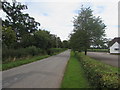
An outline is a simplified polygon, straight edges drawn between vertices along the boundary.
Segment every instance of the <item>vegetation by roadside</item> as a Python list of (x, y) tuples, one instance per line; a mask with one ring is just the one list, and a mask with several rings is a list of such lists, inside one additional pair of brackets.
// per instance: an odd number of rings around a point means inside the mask
[(30, 46), (30, 47), (15, 49), (3, 49), (2, 56), (2, 63), (5, 63), (18, 60), (22, 59), (26, 59), (26, 56), (28, 58), (29, 57), (39, 55), (39, 56), (48, 55), (52, 55), (59, 52), (66, 50), (65, 48), (52, 48), (48, 50), (47, 51), (40, 48), (38, 48), (34, 46)]
[(109, 52), (109, 50), (107, 49), (88, 49), (88, 51), (93, 52)]
[(41, 59), (49, 57), (51, 55), (44, 55), (42, 56), (35, 56), (31, 58), (27, 59), (18, 60), (11, 62), (7, 62), (9, 63), (2, 64), (2, 70), (5, 70), (15, 67), (25, 64), (33, 62), (38, 60), (42, 60)]
[(75, 56), (75, 53), (73, 52), (71, 52), (71, 56), (67, 66), (66, 69), (64, 76), (64, 77), (61, 84), (61, 88), (89, 88), (90, 87), (88, 82), (84, 74), (84, 70), (83, 70), (79, 61)]
[(9, 61), (5, 63), (2, 64), (2, 70), (5, 70), (15, 67), (25, 64), (26, 64), (36, 61), (46, 58), (50, 56), (58, 54), (66, 50), (67, 49), (54, 49), (54, 53), (53, 53), (50, 55), (42, 55), (32, 56), (28, 58), (24, 59), (18, 59), (14, 61)]
[(118, 88), (119, 84), (120, 85), (119, 81), (119, 77), (120, 75), (118, 71), (118, 68), (108, 65), (96, 60), (89, 58), (91, 57), (85, 56), (85, 55), (81, 53), (77, 53), (77, 56), (80, 61), (82, 65), (83, 70), (84, 68), (85, 74), (87, 77), (92, 87), (93, 86), (96, 88)]

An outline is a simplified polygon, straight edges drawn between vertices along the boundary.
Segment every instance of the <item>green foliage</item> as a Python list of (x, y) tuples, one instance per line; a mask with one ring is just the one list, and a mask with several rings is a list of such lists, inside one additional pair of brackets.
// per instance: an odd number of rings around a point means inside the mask
[(66, 48), (50, 48), (49, 50), (51, 55), (52, 54), (59, 52), (66, 50)]
[(69, 41), (65, 40), (61, 43), (63, 43), (63, 48), (69, 48)]
[(118, 72), (118, 68), (113, 67), (109, 65), (103, 63), (90, 58), (82, 54), (77, 54), (77, 56), (79, 59), (81, 63), (83, 68), (85, 71), (85, 73), (92, 86), (94, 86), (96, 88), (118, 88), (119, 84), (120, 86), (119, 80), (119, 76), (120, 76)]
[(31, 46), (35, 45), (35, 39), (33, 35), (28, 34), (24, 34), (20, 43), (19, 44), (23, 47), (25, 47), (23, 48)]
[(89, 83), (86, 78), (84, 72), (83, 68), (82, 68), (80, 63), (78, 59), (76, 57), (74, 52), (72, 50), (71, 55), (69, 61), (67, 65), (66, 70), (64, 74), (64, 77), (62, 81), (61, 87), (64, 88), (90, 88)]
[(93, 52), (109, 52), (109, 49), (88, 49), (88, 51)]
[(16, 40), (16, 36), (15, 32), (10, 28), (12, 27), (2, 27), (2, 39), (3, 41), (2, 42), (8, 46), (9, 49)]
[(49, 57), (49, 55), (43, 55), (41, 56), (35, 56), (31, 58), (27, 59), (17, 60), (13, 62), (6, 63), (2, 64), (2, 70), (5, 70), (15, 67), (29, 63), (43, 59)]
[(50, 48), (56, 48), (62, 47), (62, 43), (60, 38), (55, 35), (51, 34), (48, 31), (39, 29), (40, 23), (36, 22), (34, 18), (29, 16), (29, 14), (24, 14), (22, 11), (28, 8), (27, 7), (27, 6), (16, 1), (13, 1), (10, 3), (6, 1), (2, 1), (2, 9), (6, 14), (6, 19), (2, 21), (2, 46), (3, 44), (2, 52), (3, 50), (2, 56), (3, 62), (6, 62), (10, 60), (16, 58), (14, 59), (23, 58), (28, 56), (32, 56), (40, 54), (49, 54), (49, 52), (53, 52), (54, 53), (61, 50), (57, 50), (49, 51)]
[(82, 7), (80, 12), (76, 18), (75, 17), (73, 24), (74, 22), (74, 30), (72, 34), (71, 35), (70, 40), (70, 44), (73, 50), (81, 51), (82, 50), (86, 52), (87, 52), (87, 50), (92, 44), (96, 42), (96, 40), (100, 40), (98, 41), (102, 40), (105, 35), (105, 30), (104, 30), (106, 26), (105, 26), (100, 17), (98, 17), (96, 18), (92, 13), (93, 11), (89, 8), (91, 7), (85, 8)]
[(25, 48), (13, 49), (9, 49), (5, 48), (1, 51), (4, 51), (2, 52), (2, 56), (3, 62), (5, 62), (10, 58), (20, 58), (24, 57), (37, 55), (42, 54), (46, 54), (42, 52), (45, 52), (39, 48), (34, 47), (36, 46), (32, 46), (30, 47)]
[[(13, 50), (9, 50), (7, 54), (9, 54), (9, 56), (12, 55), (14, 55), (10, 57), (16, 57), (16, 60), (12, 59), (8, 61), (7, 62), (7, 58), (6, 61), (3, 61), (2, 68), (2, 70), (5, 70), (15, 67), (29, 63), (40, 60), (44, 58), (46, 58), (50, 56), (50, 55), (48, 55), (44, 52), (46, 51), (44, 51), (39, 48), (35, 48), (37, 47), (34, 46), (30, 47), (22, 49), (16, 50), (18, 51)], [(55, 52), (52, 54), (51, 55), (55, 55), (67, 49), (60, 49), (62, 50), (57, 50), (59, 51)], [(26, 57), (25, 55), (35, 55), (36, 53), (36, 56), (34, 56)], [(18, 55), (20, 58), (22, 54), (23, 55), (22, 58), (21, 59), (19, 58), (16, 56)], [(14, 53), (12, 54), (8, 53), (11, 51), (11, 53)], [(25, 58), (23, 58), (23, 56), (25, 56)], [(17, 52), (20, 51), (20, 53)], [(8, 56), (5, 54), (4, 54), (4, 55)]]
[(44, 30), (40, 30), (34, 33), (35, 42), (35, 46), (43, 49), (46, 49), (51, 47), (51, 43), (50, 36), (49, 32)]
[(17, 2), (15, 1), (14, 3), (14, 1), (11, 3), (10, 3), (6, 1), (4, 2), (2, 2), (2, 7), (3, 11), (8, 15), (6, 17), (8, 18), (3, 21), (3, 26), (11, 26), (12, 28), (15, 32), (17, 36), (17, 37), (21, 37), (25, 34), (27, 33), (31, 33), (35, 32), (38, 28), (39, 25), (40, 27), (40, 23), (36, 22), (34, 18), (29, 16), (29, 14), (23, 14), (22, 11), (23, 10), (27, 9), (27, 6), (20, 3), (21, 2)]
[(2, 21), (3, 33), (3, 45), (6, 49), (6, 47), (11, 48), (17, 49), (20, 48), (25, 48), (31, 46), (37, 46), (35, 47), (40, 48), (46, 50), (46, 52), (47, 52), (49, 48), (58, 48), (62, 47), (62, 43), (60, 39), (60, 38), (55, 35), (51, 34), (48, 31), (39, 29), (40, 23), (35, 21), (36, 20), (32, 17), (30, 17), (28, 13), (24, 14), (22, 11), (26, 9), (27, 9), (27, 5), (21, 4), (20, 2), (14, 1), (13, 1), (10, 3), (6, 1), (2, 1), (2, 10), (6, 13), (6, 17), (5, 20)]

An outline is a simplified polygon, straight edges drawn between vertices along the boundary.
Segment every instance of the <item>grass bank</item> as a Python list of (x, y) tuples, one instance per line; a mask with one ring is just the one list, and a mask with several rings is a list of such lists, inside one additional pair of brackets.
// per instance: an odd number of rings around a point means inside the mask
[(61, 84), (61, 88), (89, 88), (90, 87), (88, 82), (84, 74), (84, 72), (83, 68), (82, 68), (80, 63), (78, 59), (75, 57), (75, 53), (73, 52), (71, 52), (71, 56), (66, 68), (66, 70), (64, 74), (64, 77)]
[(66, 50), (65, 48), (64, 50), (62, 50), (58, 52), (56, 52), (51, 55), (47, 55), (33, 56), (32, 57), (25, 59), (20, 59), (13, 61), (12, 61), (5, 63), (2, 64), (2, 70), (5, 70), (13, 68), (19, 66), (33, 62), (46, 58), (51, 56), (54, 55), (58, 54)]
[(9, 63), (2, 64), (2, 70), (5, 70), (10, 69), (14, 67), (20, 66), (26, 64), (36, 61), (49, 57), (51, 55), (45, 55), (41, 56), (35, 56), (31, 58), (27, 59), (18, 60), (11, 62), (7, 62)]

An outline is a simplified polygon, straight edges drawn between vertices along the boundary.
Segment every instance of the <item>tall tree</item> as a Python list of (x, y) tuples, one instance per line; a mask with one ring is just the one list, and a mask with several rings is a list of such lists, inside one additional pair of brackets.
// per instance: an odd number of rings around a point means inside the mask
[(93, 43), (97, 40), (99, 40), (105, 36), (105, 30), (104, 30), (106, 26), (105, 25), (102, 21), (100, 17), (98, 17), (96, 18), (92, 13), (93, 11), (89, 8), (91, 7), (85, 8), (82, 6), (80, 13), (79, 12), (78, 17), (77, 15), (75, 19), (74, 17), (74, 30), (72, 34), (71, 35), (70, 41), (71, 45), (72, 48), (79, 51), (85, 51), (85, 56), (87, 53), (87, 49), (92, 45), (92, 41)]
[(65, 40), (61, 43), (63, 43), (63, 48), (69, 48), (69, 41)]
[(2, 26), (11, 26), (12, 28), (12, 30), (14, 30), (17, 36), (17, 37), (21, 37), (25, 35), (23, 34), (31, 33), (35, 32), (38, 28), (40, 25), (40, 23), (36, 22), (34, 18), (29, 16), (29, 14), (23, 14), (22, 10), (27, 9), (27, 6), (22, 4), (19, 2), (14, 1), (11, 3), (5, 1), (3, 2), (2, 3), (2, 7), (3, 11), (8, 15), (6, 17), (8, 18), (4, 20), (2, 24), (4, 25)]
[(51, 48), (51, 46), (50, 33), (48, 31), (42, 30), (40, 30), (34, 33), (35, 45), (35, 46), (40, 48), (46, 50), (49, 48)]

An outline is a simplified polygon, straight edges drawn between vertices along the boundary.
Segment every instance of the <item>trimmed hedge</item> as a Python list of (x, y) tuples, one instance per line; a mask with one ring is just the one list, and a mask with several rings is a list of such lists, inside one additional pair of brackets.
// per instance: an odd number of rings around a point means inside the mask
[(109, 49), (88, 49), (89, 52), (109, 52)]
[(77, 53), (77, 57), (78, 57), (81, 63), (87, 77), (92, 86), (94, 86), (96, 88), (118, 88), (119, 84), (120, 85), (119, 81), (120, 79), (118, 78), (120, 75), (118, 72), (118, 68), (113, 67), (109, 65), (105, 64), (101, 62), (90, 58), (91, 57), (86, 56), (81, 53)]

